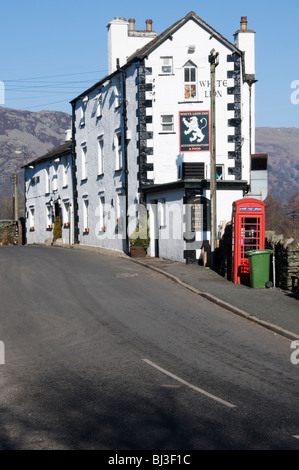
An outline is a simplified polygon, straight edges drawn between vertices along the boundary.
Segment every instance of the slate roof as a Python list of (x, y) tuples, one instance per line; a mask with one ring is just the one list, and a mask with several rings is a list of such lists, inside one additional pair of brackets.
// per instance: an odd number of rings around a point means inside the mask
[(170, 37), (182, 26), (191, 19), (193, 20), (206, 30), (213, 36), (223, 43), (235, 52), (241, 54), (241, 51), (233, 44), (225, 38), (219, 33), (205, 22), (197, 15), (192, 11), (168, 28), (151, 41), (144, 46), (133, 53), (127, 60), (127, 64), (137, 59), (141, 59), (145, 57), (157, 47), (164, 41)]
[[(232, 43), (225, 38), (223, 36), (210, 26), (197, 15), (192, 11), (184, 17), (179, 20), (141, 48), (137, 50), (130, 56), (125, 64), (120, 68), (122, 69), (124, 68), (135, 60), (139, 60), (144, 58), (164, 41), (171, 37), (177, 30), (191, 19), (197, 23), (211, 34), (211, 36), (216, 37), (219, 41), (223, 43), (234, 52), (242, 55), (242, 52)], [(70, 103), (74, 103), (77, 99), (81, 98), (93, 90), (118, 73), (118, 69), (111, 74), (106, 76), (72, 100), (71, 99)]]
[(25, 168), (31, 165), (39, 163), (63, 156), (67, 154), (70, 154), (72, 150), (72, 141), (70, 140), (68, 141), (44, 155), (36, 158), (35, 159), (30, 161), (23, 166), (21, 168)]

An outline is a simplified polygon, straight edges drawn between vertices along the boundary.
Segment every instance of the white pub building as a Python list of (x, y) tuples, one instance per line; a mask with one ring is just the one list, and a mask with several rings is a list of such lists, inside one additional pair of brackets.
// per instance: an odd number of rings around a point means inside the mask
[(203, 248), (211, 239), (211, 173), (212, 149), (214, 153), (216, 216), (217, 233), (221, 233), (231, 217), (233, 201), (249, 196), (264, 200), (267, 175), (265, 164), (256, 168), (252, 165), (255, 155), (255, 32), (247, 28), (247, 18), (242, 16), (240, 29), (234, 34), (234, 44), (227, 40), (194, 13), (190, 12), (159, 35), (152, 30), (152, 20), (146, 20), (146, 30), (135, 30), (135, 19), (114, 18), (108, 25), (108, 75), (72, 101), (72, 135), (74, 202), (73, 215), (74, 243), (101, 247), (130, 253), (130, 237), (142, 215), (148, 217), (150, 243), (147, 251), (148, 255), (190, 263), (200, 263)]

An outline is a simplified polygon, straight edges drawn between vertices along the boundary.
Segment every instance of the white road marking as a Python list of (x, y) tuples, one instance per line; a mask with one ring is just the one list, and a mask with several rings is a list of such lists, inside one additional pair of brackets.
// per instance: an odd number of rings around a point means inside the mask
[(155, 368), (165, 374), (171, 377), (181, 383), (198, 392), (212, 399), (221, 403), (226, 406), (231, 408), (235, 408), (236, 406), (213, 395), (198, 387), (197, 387), (190, 383), (186, 381), (166, 370), (162, 368), (156, 364), (147, 359), (141, 359), (149, 365)]

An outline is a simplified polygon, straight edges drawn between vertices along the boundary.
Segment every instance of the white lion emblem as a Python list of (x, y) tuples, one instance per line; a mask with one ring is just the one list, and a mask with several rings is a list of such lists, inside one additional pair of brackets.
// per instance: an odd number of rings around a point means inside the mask
[(202, 122), (205, 121), (205, 123), (200, 129), (198, 122), (197, 116), (193, 116), (188, 120), (184, 118), (183, 117), (183, 121), (185, 125), (188, 129), (184, 131), (184, 134), (187, 135), (191, 133), (192, 133), (192, 137), (190, 137), (190, 142), (194, 142), (195, 141), (198, 143), (202, 142), (205, 136), (204, 135), (202, 131), (207, 125), (207, 119), (205, 118), (200, 119), (200, 123), (204, 123)]

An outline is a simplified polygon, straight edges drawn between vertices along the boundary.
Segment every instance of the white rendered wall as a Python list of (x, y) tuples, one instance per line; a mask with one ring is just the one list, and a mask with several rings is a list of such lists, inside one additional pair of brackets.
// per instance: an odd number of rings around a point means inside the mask
[[(240, 190), (223, 190), (221, 191), (217, 190), (216, 199), (216, 213), (218, 232), (227, 222), (231, 221), (232, 209), (232, 205), (234, 201), (244, 198), (243, 192)], [(210, 192), (208, 189), (204, 194), (206, 198), (210, 199)]]
[[(185, 209), (183, 204), (184, 190), (180, 189), (175, 191), (169, 191), (147, 194), (147, 206), (150, 216), (149, 220), (150, 232), (150, 245), (148, 251), (148, 256), (155, 256), (155, 239), (158, 239), (159, 247), (159, 257), (184, 262), (184, 243), (183, 236), (184, 228), (184, 213)], [(165, 212), (164, 217), (162, 213), (161, 203), (165, 204), (164, 208)], [(155, 211), (157, 216), (155, 218)]]
[[(73, 194), (72, 171), (72, 164), (71, 155), (61, 157), (60, 162), (55, 162), (51, 160), (35, 164), (33, 169), (27, 167), (25, 171), (26, 222), (26, 232), (27, 244), (44, 243), (47, 238), (53, 238), (54, 219), (50, 224), (47, 215), (47, 209), (50, 205), (50, 200), (55, 201), (60, 197), (61, 201), (61, 205), (67, 203), (69, 207), (68, 221), (70, 225), (64, 228), (64, 220), (62, 220), (62, 237), (65, 244), (73, 244), (74, 227), (73, 212)], [(30, 219), (29, 215), (31, 208), (34, 208), (34, 216), (35, 222), (33, 231), (30, 230)], [(47, 178), (46, 169), (49, 165), (50, 175), (50, 186), (48, 191), (47, 184)], [(39, 182), (35, 184), (30, 183), (33, 177), (35, 178), (39, 177)], [(67, 186), (63, 174), (65, 169), (67, 165)], [(57, 170), (53, 171), (56, 165)], [(48, 227), (52, 224), (52, 228)]]
[(128, 31), (128, 22), (123, 18), (116, 18), (107, 25), (108, 31), (108, 74), (110, 74), (117, 69), (117, 60), (118, 58), (120, 67), (126, 63), (129, 56), (152, 40), (157, 34), (153, 32), (141, 31), (134, 31), (130, 33)]
[[(224, 164), (224, 175), (226, 180), (234, 180), (234, 176), (228, 174), (228, 168), (234, 166), (234, 161), (227, 158), (228, 152), (235, 149), (234, 144), (228, 142), (228, 134), (234, 133), (234, 129), (228, 126), (228, 119), (234, 118), (234, 111), (228, 111), (227, 106), (234, 101), (233, 96), (227, 93), (228, 88), (234, 86), (234, 80), (227, 77), (227, 72), (234, 69), (234, 64), (227, 61), (227, 56), (233, 51), (215, 37), (211, 38), (210, 34), (192, 21), (190, 21), (172, 35), (172, 40), (167, 40), (158, 48), (149, 55), (145, 65), (152, 68), (152, 76), (147, 76), (147, 81), (153, 83), (153, 92), (148, 92), (148, 97), (153, 99), (153, 123), (152, 127), (154, 134), (153, 138), (154, 154), (153, 160), (154, 166), (154, 180), (156, 184), (166, 183), (178, 179), (178, 167), (182, 161), (189, 162), (205, 162), (206, 178), (210, 178), (210, 151), (190, 152), (180, 152), (179, 145), (179, 111), (199, 111), (210, 110), (211, 103), (210, 92), (210, 65), (208, 59), (211, 49), (219, 53), (219, 64), (216, 70), (216, 125), (217, 133), (216, 140), (217, 164)], [(197, 102), (188, 101), (184, 100), (183, 75), (183, 67), (188, 61), (192, 61), (197, 67), (198, 74), (197, 78), (198, 94)], [(174, 114), (174, 134), (161, 134), (160, 114)], [(173, 56), (173, 75), (160, 75), (160, 56)], [(191, 43), (196, 45), (193, 53), (188, 52), (188, 47)], [(244, 155), (244, 159), (249, 159), (248, 152)], [(245, 110), (247, 105), (243, 103)]]
[(121, 66), (126, 62), (126, 58), (128, 54), (128, 33), (127, 35), (128, 27), (128, 23), (123, 19), (120, 18), (112, 20), (107, 26), (108, 30), (108, 74), (112, 73), (116, 68), (116, 61), (118, 57)]
[[(242, 90), (242, 121), (244, 124), (242, 131), (244, 154), (246, 157), (244, 159), (242, 171), (242, 179), (249, 181), (250, 179), (250, 155), (255, 153), (255, 82), (251, 86), (251, 92), (250, 89), (249, 84), (243, 81)], [(246, 29), (237, 32), (235, 36), (235, 44), (240, 50), (244, 52), (244, 71), (245, 75), (255, 77), (255, 31)]]
[[(89, 94), (85, 112), (85, 126), (80, 126), (82, 100), (77, 100), (76, 113), (76, 146), (78, 195), (79, 235), (79, 243), (93, 246), (98, 246), (119, 251), (123, 251), (125, 247), (125, 233), (119, 233), (117, 229), (118, 207), (118, 198), (120, 198), (125, 211), (125, 179), (124, 166), (125, 148), (122, 144), (123, 169), (116, 171), (116, 165), (115, 136), (118, 131), (122, 131), (122, 96), (118, 107), (115, 92), (115, 87), (120, 85), (121, 74), (111, 79), (111, 82), (104, 87), (95, 89)], [(129, 156), (128, 161), (128, 179), (130, 191), (128, 199), (128, 205), (137, 204), (137, 140), (136, 94), (135, 79), (136, 70), (133, 66), (126, 71), (127, 81), (128, 144), (127, 151)], [(98, 175), (98, 147), (100, 139), (103, 139), (104, 165), (103, 174)], [(87, 147), (87, 178), (83, 179), (80, 159), (83, 145)], [(88, 200), (88, 208), (89, 232), (84, 232), (84, 200)], [(102, 114), (101, 118), (96, 118), (96, 98), (102, 93)], [(105, 198), (105, 232), (102, 227), (100, 205), (100, 198)], [(122, 210), (123, 225), (125, 229), (125, 215)]]

